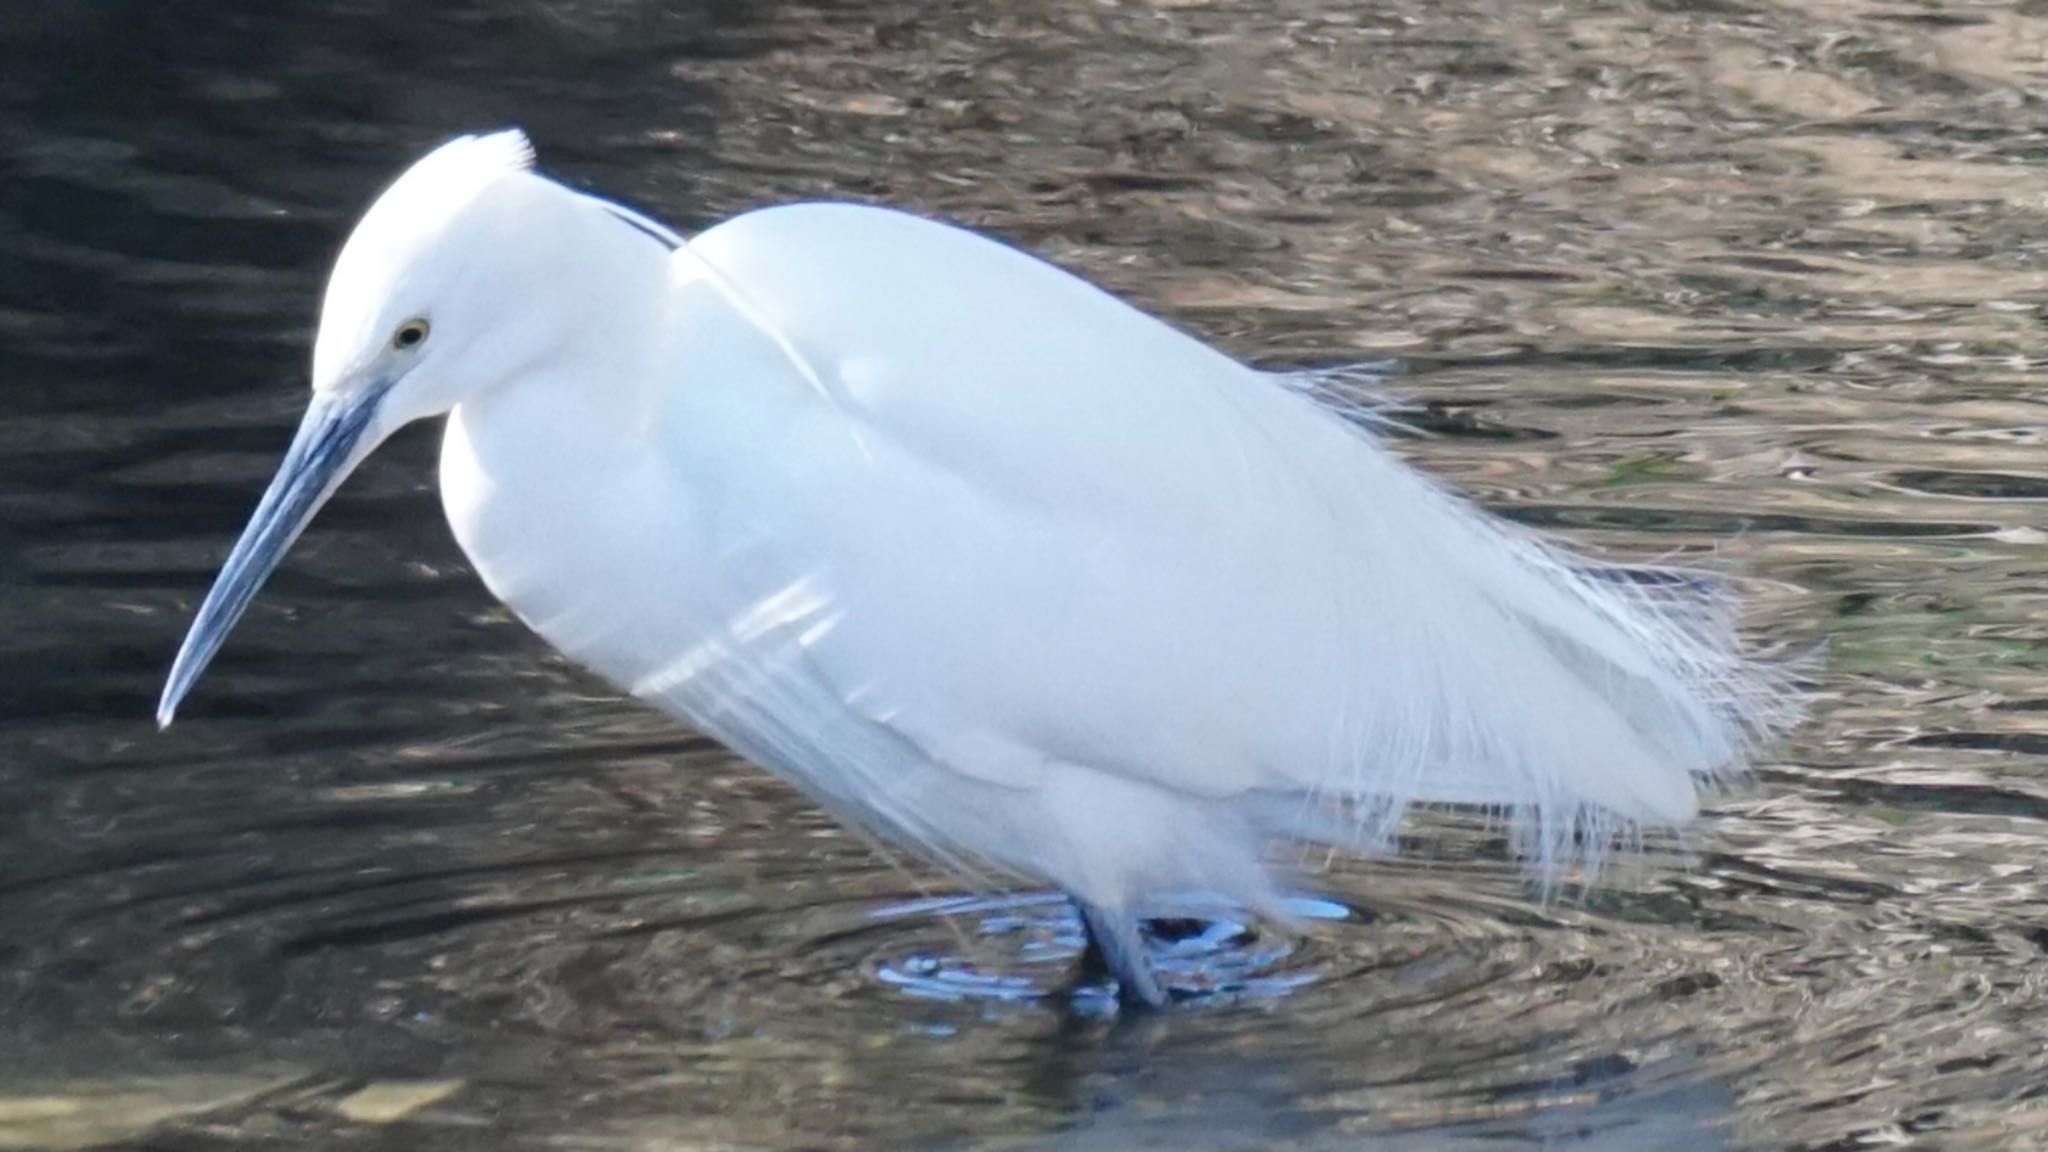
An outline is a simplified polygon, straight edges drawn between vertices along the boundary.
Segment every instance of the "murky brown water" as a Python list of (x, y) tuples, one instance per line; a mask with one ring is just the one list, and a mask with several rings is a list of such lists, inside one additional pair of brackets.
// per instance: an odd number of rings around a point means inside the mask
[[(1363, 3), (1329, 0), (639, 4), (633, 1), (129, 3), (16, 5), (0, 23), (0, 669), (0, 1147), (141, 1147), (1322, 1149), (2048, 1147), (2048, 374), (2048, 8), (2028, 3)], [(883, 198), (997, 230), (1264, 364), (1398, 356), (1437, 433), (1406, 450), (1512, 513), (1633, 554), (1713, 545), (1757, 581), (1759, 634), (1830, 641), (1818, 716), (1754, 790), (1721, 805), (1686, 861), (1658, 860), (1581, 903), (1532, 910), (1472, 836), (1426, 836), (1420, 864), (1345, 864), (1321, 881), (1336, 918), (1308, 939), (1188, 945), (1180, 962), (1241, 984), (1238, 996), (1123, 1027), (1059, 995), (1075, 931), (1056, 902), (916, 903), (945, 887), (883, 862), (785, 789), (566, 669), (486, 598), (447, 537), (431, 487), (432, 435), (409, 434), (372, 463), (307, 536), (170, 735), (149, 726), (156, 683), (197, 598), (288, 436), (323, 265), (367, 195), (422, 147), (452, 132), (510, 122), (531, 128), (549, 166), (689, 226), (794, 196)]]

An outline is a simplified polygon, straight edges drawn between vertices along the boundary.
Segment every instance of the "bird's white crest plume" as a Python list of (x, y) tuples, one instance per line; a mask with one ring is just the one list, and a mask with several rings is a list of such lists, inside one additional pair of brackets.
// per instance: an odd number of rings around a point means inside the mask
[(165, 721), (293, 536), (375, 440), (406, 419), (447, 410), (440, 488), (456, 536), (490, 590), (566, 655), (783, 776), (849, 819), (974, 875), (1019, 874), (1070, 892), (1127, 996), (1157, 1004), (1166, 994), (1146, 963), (1136, 921), (1156, 900), (1194, 889), (1276, 913), (1267, 849), (1289, 838), (1383, 851), (1413, 806), (1452, 805), (1502, 813), (1546, 884), (1641, 828), (1690, 821), (1702, 787), (1731, 777), (1800, 710), (1795, 670), (1744, 648), (1728, 586), (1703, 572), (1593, 562), (1485, 512), (1402, 463), (1382, 441), (1397, 419), (1367, 367), (1272, 374), (1251, 369), (1052, 266), (975, 234), (887, 209), (814, 203), (749, 212), (688, 240), (641, 216), (529, 174), (525, 140), (512, 133), (458, 140), (417, 163), (373, 204), (338, 260), (321, 321), (314, 402), (284, 465), (195, 622), (164, 694)]

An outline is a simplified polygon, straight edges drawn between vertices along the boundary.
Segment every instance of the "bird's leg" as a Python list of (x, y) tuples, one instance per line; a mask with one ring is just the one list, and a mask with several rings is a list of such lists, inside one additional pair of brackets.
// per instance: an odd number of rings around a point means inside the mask
[(1114, 978), (1095, 933), (1088, 925), (1087, 918), (1083, 915), (1084, 947), (1079, 957), (1075, 979), (1077, 984), (1091, 984), (1110, 980)]
[(1119, 1002), (1128, 1007), (1163, 1008), (1168, 1002), (1168, 994), (1151, 967), (1137, 920), (1125, 913), (1075, 898), (1083, 924), (1086, 942), (1080, 963), (1080, 979), (1089, 980), (1106, 974), (1116, 980)]

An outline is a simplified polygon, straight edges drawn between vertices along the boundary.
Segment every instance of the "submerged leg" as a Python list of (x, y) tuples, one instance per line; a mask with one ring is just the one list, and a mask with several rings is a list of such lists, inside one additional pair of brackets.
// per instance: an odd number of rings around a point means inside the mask
[(1075, 904), (1081, 915), (1086, 943), (1081, 960), (1081, 972), (1084, 979), (1106, 974), (1114, 978), (1118, 987), (1118, 999), (1127, 1006), (1164, 1007), (1168, 1002), (1168, 994), (1151, 967), (1138, 922), (1129, 915), (1076, 899)]

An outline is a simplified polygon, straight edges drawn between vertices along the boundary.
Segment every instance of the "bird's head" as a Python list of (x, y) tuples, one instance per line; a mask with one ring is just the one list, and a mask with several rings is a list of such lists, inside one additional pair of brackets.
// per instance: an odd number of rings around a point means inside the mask
[(312, 365), (313, 406), (370, 407), (366, 439), (373, 441), (415, 419), (442, 414), (479, 390), (519, 375), (560, 341), (564, 269), (576, 263), (576, 233), (564, 221), (596, 203), (532, 172), (533, 152), (521, 132), (455, 138), (418, 160), (384, 191), (362, 216), (335, 261), (323, 300)]
[(575, 266), (576, 221), (602, 206), (644, 230), (657, 227), (533, 174), (531, 147), (517, 130), (451, 140), (416, 162), (376, 199), (351, 234), (334, 265), (323, 302), (314, 352), (311, 401), (285, 458), (192, 624), (170, 672), (156, 715), (163, 727), (292, 542), (347, 475), (395, 430), (417, 419), (444, 413), (471, 396), (517, 378), (557, 351), (580, 318), (574, 309), (548, 305), (574, 293), (558, 279)]

